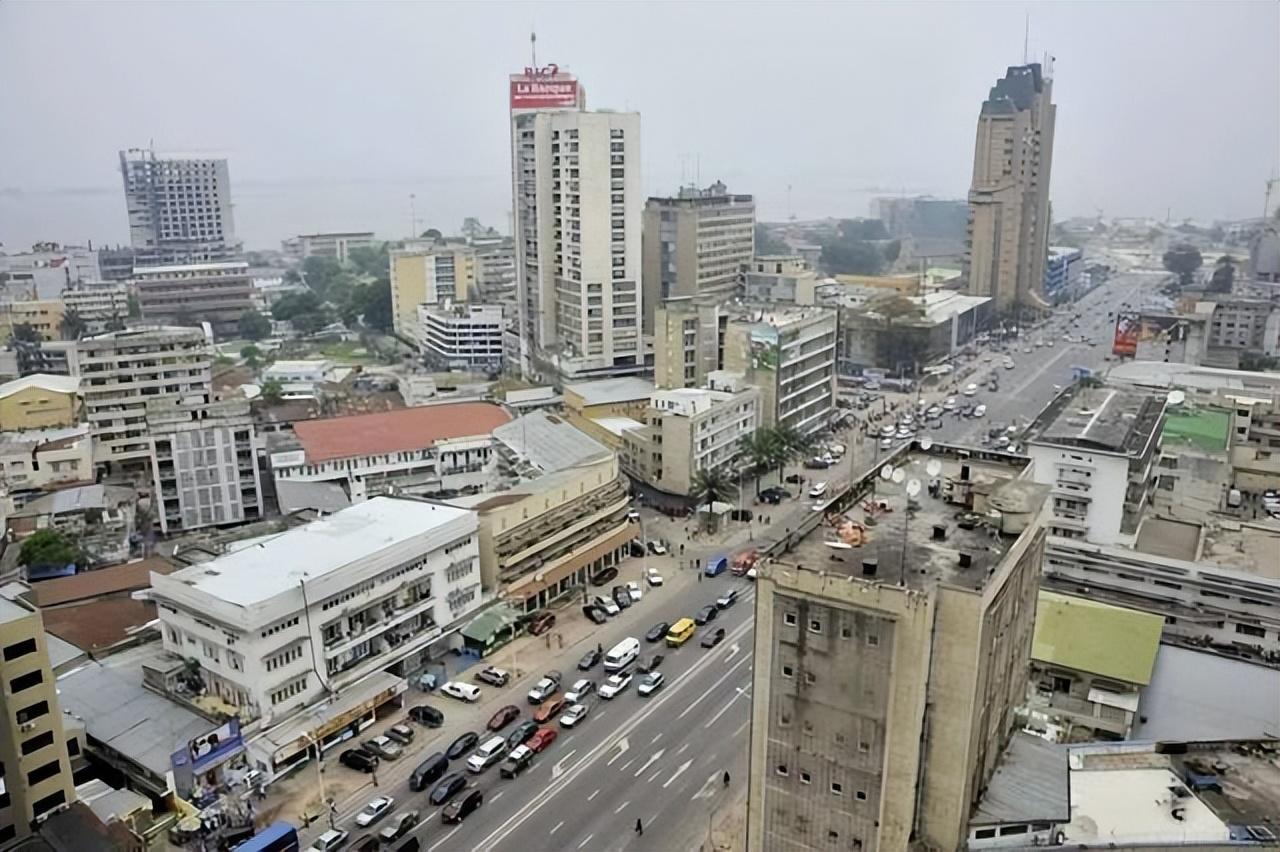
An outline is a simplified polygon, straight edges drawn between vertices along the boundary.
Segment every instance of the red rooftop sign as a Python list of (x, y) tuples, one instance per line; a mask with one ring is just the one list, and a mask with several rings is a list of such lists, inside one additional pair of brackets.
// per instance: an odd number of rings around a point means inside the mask
[(576, 107), (578, 102), (578, 82), (567, 74), (561, 74), (557, 65), (551, 64), (541, 67), (526, 67), (522, 75), (512, 75), (510, 82), (510, 107), (513, 110), (571, 108)]

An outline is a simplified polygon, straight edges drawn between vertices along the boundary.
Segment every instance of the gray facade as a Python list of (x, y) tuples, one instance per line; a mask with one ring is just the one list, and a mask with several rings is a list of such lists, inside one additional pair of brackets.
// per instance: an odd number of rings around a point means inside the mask
[(132, 244), (138, 264), (167, 264), (218, 261), (232, 256), (241, 248), (235, 238), (228, 166), (226, 159), (160, 157), (150, 149), (128, 149), (119, 153)]

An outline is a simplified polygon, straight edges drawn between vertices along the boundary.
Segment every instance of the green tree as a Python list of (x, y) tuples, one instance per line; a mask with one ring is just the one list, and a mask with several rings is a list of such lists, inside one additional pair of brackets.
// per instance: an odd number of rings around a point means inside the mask
[(19, 554), (18, 562), (24, 566), (64, 566), (70, 564), (83, 565), (86, 561), (84, 552), (75, 544), (60, 532), (52, 529), (44, 529), (36, 532), (23, 541)]
[(738, 458), (749, 465), (754, 481), (754, 490), (757, 498), (760, 494), (761, 479), (763, 474), (775, 465), (778, 447), (774, 439), (772, 431), (764, 427), (760, 427), (740, 440)]
[(779, 426), (772, 430), (773, 439), (777, 445), (775, 463), (778, 467), (779, 479), (782, 480), (785, 465), (790, 462), (805, 458), (815, 445), (815, 440), (810, 434), (788, 426)]
[(141, 312), (140, 303), (135, 295), (130, 293), (127, 298), (127, 316), (130, 318), (137, 318), (141, 317)]
[(124, 319), (117, 314), (116, 314), (104, 323), (105, 330), (109, 332), (120, 331), (124, 330), (126, 326)]
[(269, 319), (254, 309), (248, 309), (240, 317), (238, 323), (238, 330), (240, 337), (253, 341), (261, 340), (271, 334), (271, 323)]
[(286, 321), (291, 320), (299, 314), (316, 312), (322, 310), (323, 306), (321, 298), (313, 291), (307, 290), (294, 293), (288, 293), (278, 299), (272, 309), (272, 317), (278, 321)]
[(11, 336), (11, 341), (17, 343), (38, 343), (42, 341), (41, 335), (33, 326), (28, 323), (18, 323), (12, 327)]
[(1203, 265), (1203, 259), (1200, 252), (1195, 246), (1185, 243), (1172, 245), (1164, 254), (1162, 260), (1165, 268), (1178, 276), (1180, 286), (1184, 288), (1191, 286), (1194, 282), (1195, 273)]
[(275, 405), (280, 403), (283, 398), (283, 388), (281, 382), (276, 379), (270, 379), (262, 384), (260, 391), (260, 398), (268, 405)]
[(305, 259), (302, 268), (303, 279), (310, 290), (321, 299), (328, 298), (329, 291), (343, 275), (348, 275), (336, 258), (313, 256)]
[(388, 277), (383, 277), (369, 286), (364, 307), (363, 317), (366, 325), (377, 330), (388, 333), (393, 329), (393, 305), (390, 281)]
[(382, 243), (376, 246), (355, 248), (349, 252), (348, 262), (360, 275), (376, 278), (385, 276), (389, 274), (389, 248), (387, 243)]
[(1234, 258), (1224, 254), (1216, 263), (1215, 268), (1211, 276), (1209, 289), (1214, 292), (1223, 293), (1230, 293), (1233, 288), (1236, 267)]
[(755, 255), (776, 255), (791, 254), (791, 249), (787, 244), (773, 235), (768, 226), (762, 223), (757, 223), (755, 227)]
[(283, 282), (287, 284), (299, 284), (304, 283), (301, 273), (296, 269), (288, 269), (283, 276)]
[(692, 480), (691, 494), (700, 506), (709, 508), (706, 514), (709, 528), (714, 531), (719, 518), (711, 509), (715, 502), (731, 502), (737, 497), (737, 486), (731, 475), (722, 467), (707, 469), (699, 469)]
[(83, 335), (87, 328), (86, 323), (75, 308), (68, 308), (60, 322), (60, 330), (65, 340), (77, 340)]
[(296, 331), (304, 335), (310, 335), (318, 332), (330, 323), (331, 319), (327, 310), (317, 310), (294, 315), (290, 321)]
[(257, 346), (250, 344), (241, 348), (239, 352), (241, 358), (250, 369), (256, 370), (261, 363), (262, 352)]

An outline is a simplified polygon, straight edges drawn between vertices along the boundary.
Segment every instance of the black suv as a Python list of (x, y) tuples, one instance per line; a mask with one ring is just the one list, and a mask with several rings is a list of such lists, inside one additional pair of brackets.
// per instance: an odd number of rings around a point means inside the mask
[(378, 758), (358, 749), (349, 749), (342, 752), (339, 759), (340, 763), (350, 768), (367, 773), (372, 773), (378, 765)]
[(443, 778), (433, 789), (429, 797), (430, 804), (438, 806), (445, 804), (455, 795), (466, 787), (466, 777), (461, 773), (451, 773)]
[(618, 573), (616, 568), (609, 566), (597, 572), (591, 576), (591, 584), (595, 586), (602, 586), (607, 584), (616, 578)]

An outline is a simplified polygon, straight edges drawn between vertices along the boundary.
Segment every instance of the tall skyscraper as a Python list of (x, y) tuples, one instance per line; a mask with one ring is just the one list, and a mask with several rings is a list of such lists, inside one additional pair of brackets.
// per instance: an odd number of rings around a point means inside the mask
[(520, 367), (522, 375), (579, 379), (641, 372), (645, 361), (641, 335), (642, 305), (640, 286), (641, 209), (639, 117), (637, 113), (585, 111), (585, 93), (572, 76), (551, 65), (511, 76), (513, 206), (520, 343)]
[(729, 193), (724, 183), (718, 182), (706, 188), (682, 187), (676, 197), (649, 198), (645, 206), (643, 224), (643, 294), (645, 331), (652, 333), (656, 308), (667, 298), (704, 295), (725, 299), (732, 297), (740, 279), (743, 266), (752, 260), (754, 248), (755, 205), (752, 196)]
[(965, 265), (969, 294), (993, 297), (998, 311), (1005, 314), (1047, 307), (1042, 293), (1050, 222), (1049, 190), (1056, 108), (1051, 101), (1052, 79), (1038, 63), (1011, 67), (992, 89), (981, 108), (977, 129), (973, 177), (969, 196), (970, 218)]
[(228, 259), (239, 251), (240, 246), (235, 237), (230, 191), (229, 171), (226, 159), (193, 159), (160, 157), (151, 149), (130, 149), (119, 152), (120, 162), (130, 227), (130, 237), (137, 265), (198, 263)]

